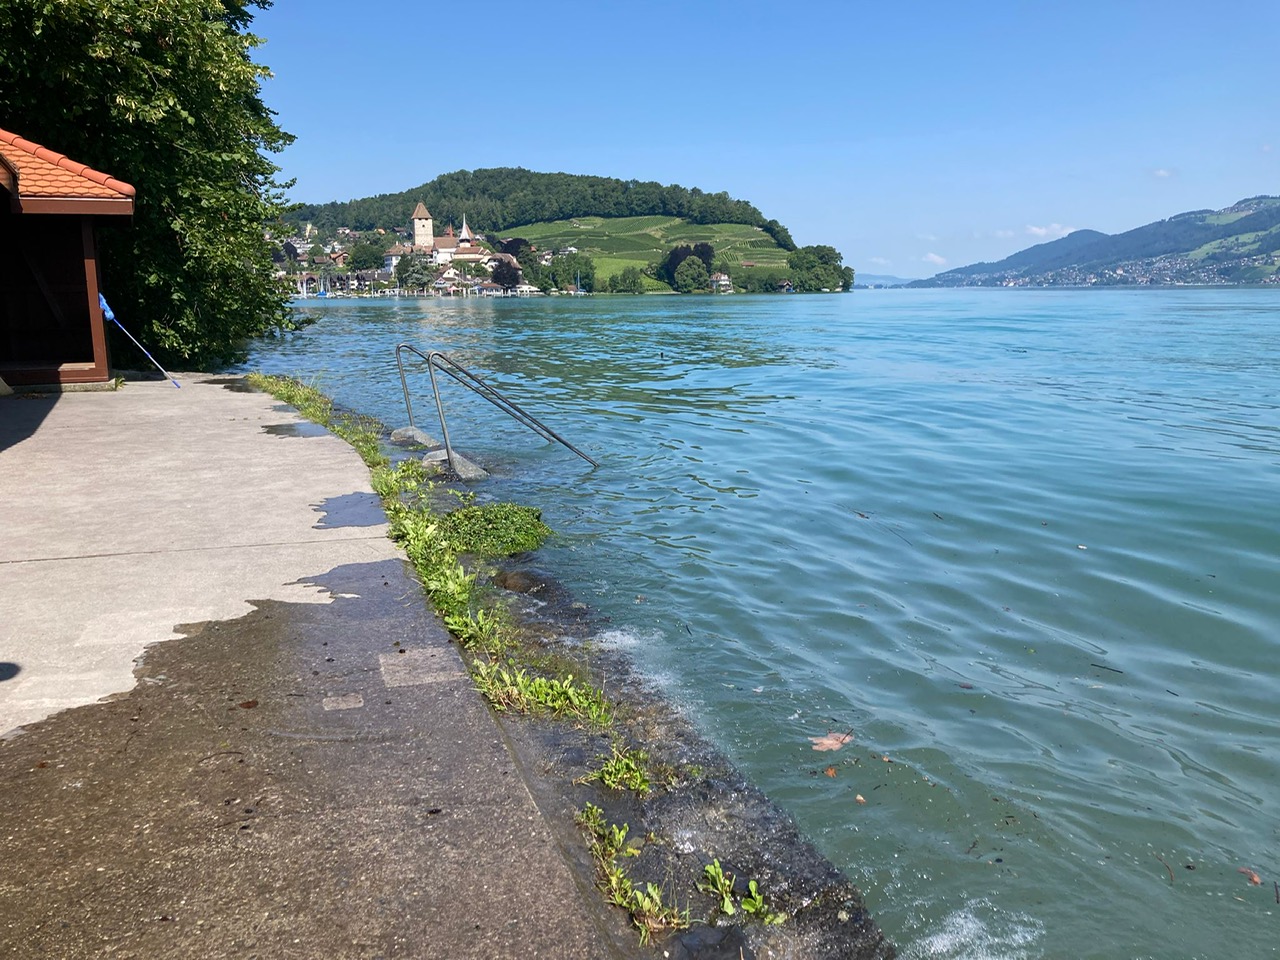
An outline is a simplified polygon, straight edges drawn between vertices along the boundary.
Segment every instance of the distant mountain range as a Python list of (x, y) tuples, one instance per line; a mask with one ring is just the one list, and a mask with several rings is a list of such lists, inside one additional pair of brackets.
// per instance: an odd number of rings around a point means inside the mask
[(895, 276), (866, 273), (858, 271), (856, 275), (856, 286), (863, 287), (891, 287), (907, 285), (913, 282), (910, 278), (903, 278)]
[(1241, 201), (1220, 211), (1194, 210), (1111, 236), (1094, 230), (1078, 230), (1062, 238), (1034, 246), (994, 263), (979, 263), (941, 273), (928, 279), (909, 282), (909, 287), (1161, 285), (1202, 284), (1280, 283), (1280, 197), (1260, 196)]

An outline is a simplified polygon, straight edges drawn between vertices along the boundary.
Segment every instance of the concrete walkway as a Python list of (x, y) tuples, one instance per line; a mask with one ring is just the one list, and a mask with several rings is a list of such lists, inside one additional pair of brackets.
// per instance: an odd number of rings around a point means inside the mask
[(0, 864), (0, 957), (607, 957), (634, 953), (633, 938), (573, 869), (535, 803), (502, 732), (472, 689), (462, 664), (391, 541), (365, 468), (349, 446), (239, 383), (192, 376), (177, 390), (169, 383), (130, 383), (117, 393), (0, 398), (0, 734)]

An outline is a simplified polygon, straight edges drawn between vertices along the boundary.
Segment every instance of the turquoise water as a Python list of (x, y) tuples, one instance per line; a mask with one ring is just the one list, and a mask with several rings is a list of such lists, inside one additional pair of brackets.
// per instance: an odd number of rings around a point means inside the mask
[[(1162, 290), (1156, 291), (860, 291), (848, 296), (340, 302), (313, 307), (320, 321), (300, 334), (256, 345), (249, 367), (310, 378), (341, 402), (399, 425), (405, 420), (392, 349), (401, 340), (446, 351), (484, 375), (603, 463), (597, 470), (532, 436), (460, 390), (444, 386), (454, 444), (496, 471), (482, 490), (539, 505), (558, 534), (541, 561), (611, 620), (601, 639), (622, 646), (862, 887), (873, 913), (907, 958), (1280, 956), (1280, 669), (1280, 485), (1280, 290)], [(835, 730), (855, 738), (837, 753), (814, 752), (809, 739)], [(426, 377), (419, 375), (419, 424), (432, 426)]]

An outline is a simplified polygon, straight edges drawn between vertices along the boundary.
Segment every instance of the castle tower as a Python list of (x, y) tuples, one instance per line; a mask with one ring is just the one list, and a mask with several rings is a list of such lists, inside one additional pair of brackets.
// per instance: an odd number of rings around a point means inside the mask
[(420, 200), (412, 213), (411, 223), (412, 245), (416, 247), (423, 247), (430, 251), (434, 245), (433, 219), (425, 206)]

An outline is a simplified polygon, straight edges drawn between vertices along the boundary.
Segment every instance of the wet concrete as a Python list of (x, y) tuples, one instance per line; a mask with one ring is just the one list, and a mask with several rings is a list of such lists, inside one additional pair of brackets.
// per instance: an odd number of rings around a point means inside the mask
[(0, 957), (262, 958), (605, 957), (634, 954), (634, 937), (566, 865), (565, 852), (531, 796), (505, 737), (470, 684), (460, 660), (385, 532), (385, 516), (371, 526), (369, 474), (351, 447), (328, 433), (282, 440), (257, 428), (298, 418), (263, 394), (243, 393), (236, 384), (182, 375), (182, 391), (164, 383), (132, 383), (113, 395), (60, 396), (41, 422), (0, 420), (0, 661), (13, 667), (0, 690), (0, 905)]
[(637, 955), (633, 937), (565, 867), (559, 843), (544, 823), (498, 729), (476, 695), (460, 659), (399, 560), (339, 567), (311, 581), (338, 599), (326, 607), (264, 600), (242, 619), (181, 626), (188, 638), (150, 646), (137, 672), (139, 685), (126, 697), (61, 713), (0, 746), (0, 903), (0, 957), (600, 957)]

